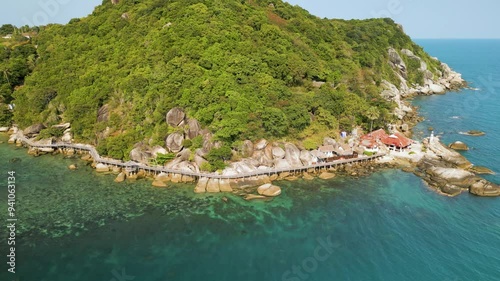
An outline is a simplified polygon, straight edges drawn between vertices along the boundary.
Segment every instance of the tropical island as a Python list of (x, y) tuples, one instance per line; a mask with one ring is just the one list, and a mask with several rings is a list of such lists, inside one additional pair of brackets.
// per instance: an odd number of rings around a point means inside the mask
[[(137, 166), (163, 167), (179, 173), (151, 173), (156, 186), (165, 186), (167, 181), (192, 182), (197, 179), (196, 192), (209, 192), (253, 190), (264, 196), (279, 195), (279, 189), (269, 183), (278, 179), (312, 178), (312, 173), (330, 179), (341, 169), (352, 175), (360, 174), (358, 164), (347, 163), (340, 168), (329, 164), (348, 159), (379, 159), (376, 164), (402, 167), (419, 175), (443, 194), (457, 195), (465, 189), (480, 196), (499, 196), (500, 188), (468, 171), (473, 165), (459, 154), (441, 144), (435, 136), (418, 143), (410, 140), (411, 129), (420, 119), (407, 99), (416, 95), (440, 94), (465, 87), (465, 81), (447, 65), (431, 57), (405, 34), (402, 28), (390, 19), (354, 20), (348, 21), (317, 18), (299, 7), (280, 1), (148, 1), (138, 3), (134, 1), (105, 1), (89, 17), (71, 20), (67, 25), (50, 25), (34, 29), (3, 26), (0, 58), (3, 74), (0, 78), (1, 98), (0, 125), (12, 134), (10, 142), (29, 145), (31, 154), (62, 152), (72, 156), (79, 153), (69, 143), (81, 143), (95, 147), (94, 157), (84, 156), (101, 172), (116, 172), (118, 181), (147, 177), (147, 171)], [(231, 177), (260, 170), (263, 175), (247, 180), (231, 182), (220, 177)], [(111, 163), (128, 163), (129, 171)], [(97, 158), (120, 162), (96, 163)]]

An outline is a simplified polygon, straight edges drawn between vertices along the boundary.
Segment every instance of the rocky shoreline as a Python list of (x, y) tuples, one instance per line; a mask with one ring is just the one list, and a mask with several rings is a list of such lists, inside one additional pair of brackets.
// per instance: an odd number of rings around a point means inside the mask
[[(232, 192), (242, 196), (248, 200), (270, 198), (280, 195), (282, 190), (271, 182), (282, 180), (311, 180), (315, 178), (330, 179), (339, 174), (351, 176), (360, 176), (367, 175), (379, 168), (398, 168), (408, 172), (413, 172), (441, 194), (455, 196), (466, 190), (478, 196), (500, 196), (500, 187), (475, 175), (489, 172), (487, 169), (474, 168), (472, 164), (460, 154), (439, 142), (438, 138), (431, 137), (403, 152), (397, 152), (382, 148), (381, 152), (390, 154), (374, 163), (350, 164), (326, 168), (304, 170), (303, 167), (318, 162), (317, 151), (310, 151), (288, 142), (269, 142), (263, 139), (256, 142), (244, 141), (238, 151), (239, 161), (232, 162), (219, 174), (225, 176), (237, 175), (259, 170), (288, 168), (299, 171), (277, 173), (237, 179), (196, 178), (192, 176), (177, 174), (152, 174), (142, 170), (134, 172), (96, 162), (88, 155), (82, 155), (82, 159), (89, 162), (99, 173), (113, 173), (117, 175), (115, 182), (151, 178), (153, 187), (166, 187), (170, 183), (196, 183), (194, 193), (205, 193)], [(445, 63), (441, 63), (441, 70), (437, 75), (428, 70), (425, 62), (410, 51), (403, 49), (400, 53), (410, 59), (419, 61), (424, 78), (424, 85), (408, 85), (406, 65), (399, 52), (391, 48), (389, 52), (390, 63), (400, 81), (399, 87), (384, 80), (381, 96), (397, 105), (394, 112), (399, 121), (387, 126), (394, 132), (399, 130), (407, 135), (411, 135), (411, 129), (420, 119), (415, 110), (407, 100), (416, 95), (442, 94), (450, 90), (457, 90), (467, 85), (460, 74), (450, 69)], [(159, 154), (177, 153), (175, 158), (164, 166), (170, 169), (198, 174), (206, 161), (205, 157), (211, 149), (220, 147), (220, 143), (212, 140), (212, 134), (201, 126), (197, 120), (187, 117), (181, 108), (173, 108), (165, 115), (168, 125), (179, 129), (165, 138), (165, 147), (157, 146), (152, 147), (143, 143), (138, 143), (130, 153), (130, 158), (137, 163), (148, 165), (150, 159)], [(341, 153), (347, 151), (363, 155), (364, 149), (359, 143), (359, 136), (354, 135), (339, 142), (331, 138), (325, 138), (323, 145), (339, 149)], [(28, 153), (36, 156), (49, 153), (61, 153), (74, 158), (83, 152), (70, 149), (36, 148), (30, 147)], [(69, 143), (73, 140), (69, 123), (52, 126), (63, 131), (61, 141)], [(34, 137), (46, 127), (42, 124), (36, 124), (23, 130), (23, 134), (29, 137)], [(185, 140), (191, 140), (197, 137), (202, 137), (202, 147), (192, 151), (184, 146)], [(9, 142), (22, 145), (16, 138), (18, 128), (2, 128), (3, 133), (7, 131), (12, 135)], [(99, 111), (98, 118), (106, 118), (107, 107), (103, 106)], [(456, 143), (452, 145), (456, 149), (465, 149), (462, 143)], [(50, 143), (52, 139), (40, 141)], [(476, 135), (482, 135), (477, 132), (472, 132)], [(74, 170), (75, 166), (68, 169)]]

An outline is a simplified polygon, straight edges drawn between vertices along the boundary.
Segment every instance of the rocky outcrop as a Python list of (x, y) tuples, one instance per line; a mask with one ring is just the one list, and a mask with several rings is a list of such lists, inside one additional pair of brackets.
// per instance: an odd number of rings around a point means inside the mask
[(107, 104), (102, 106), (98, 109), (97, 116), (97, 121), (100, 122), (105, 122), (109, 120), (109, 107)]
[(322, 172), (319, 176), (320, 179), (326, 180), (331, 179), (335, 177), (335, 174), (327, 172)]
[(167, 184), (165, 182), (157, 180), (155, 180), (152, 182), (152, 186), (157, 187), (167, 187)]
[(268, 141), (264, 139), (259, 140), (254, 146), (255, 150), (261, 150), (265, 149), (268, 144)]
[(275, 185), (268, 183), (269, 184), (265, 184), (258, 187), (257, 192), (261, 195), (269, 197), (275, 197), (280, 195), (281, 193), (281, 188)]
[(189, 118), (187, 123), (187, 127), (185, 131), (187, 138), (192, 139), (200, 135), (201, 128), (201, 124), (195, 119), (193, 118)]
[(285, 152), (281, 147), (277, 146), (273, 147), (272, 148), (272, 153), (273, 159), (281, 159), (285, 158)]
[(100, 163), (98, 163), (95, 168), (96, 168), (96, 172), (104, 173), (105, 172), (109, 172), (110, 170), (108, 166), (104, 164)]
[(148, 164), (150, 159), (152, 158), (152, 155), (147, 151), (148, 149), (149, 148), (141, 143), (139, 143), (135, 145), (134, 149), (131, 150), (129, 154), (130, 159), (133, 161), (145, 164)]
[(465, 151), (469, 150), (469, 147), (464, 143), (460, 141), (455, 141), (449, 145), (449, 148), (456, 150)]
[(170, 134), (166, 139), (165, 144), (169, 151), (175, 153), (179, 152), (182, 150), (183, 146), (184, 136), (183, 134), (179, 132), (177, 132)]
[(166, 183), (167, 182), (171, 181), (171, 176), (168, 174), (162, 172), (162, 173), (159, 174), (155, 176), (155, 180), (157, 181), (161, 181)]
[(169, 125), (173, 127), (177, 127), (183, 125), (185, 117), (185, 113), (184, 112), (181, 108), (177, 107), (175, 107), (168, 111), (167, 115), (166, 116), (166, 121)]
[(220, 192), (219, 181), (218, 179), (209, 179), (207, 183), (206, 190), (209, 193), (216, 193)]
[(286, 143), (285, 146), (285, 158), (292, 168), (293, 167), (301, 167), (302, 163), (300, 158), (301, 154), (301, 152), (295, 145), (290, 143)]
[(254, 153), (254, 147), (253, 143), (249, 140), (245, 140), (242, 145), (241, 148), (241, 153), (243, 157), (251, 157)]
[(28, 127), (23, 130), (23, 134), (28, 137), (32, 137), (32, 136), (40, 133), (40, 131), (46, 128), (43, 124), (39, 123)]
[(155, 158), (159, 155), (157, 154), (168, 154), (168, 151), (164, 148), (158, 145), (153, 147), (150, 150), (151, 157)]
[(393, 48), (389, 48), (388, 50), (389, 60), (390, 62), (393, 66), (394, 67), (399, 70), (400, 74), (406, 77), (406, 65), (401, 57), (397, 51)]
[(446, 162), (459, 168), (466, 169), (472, 167), (472, 165), (467, 159), (457, 152), (450, 149), (445, 146), (439, 142), (439, 139), (435, 137), (432, 140), (428, 139), (424, 140), (424, 145), (433, 152), (439, 158)]
[(468, 170), (476, 174), (486, 174), (493, 175), (496, 173), (490, 169), (486, 167), (478, 166), (473, 166)]
[(228, 179), (220, 179), (219, 182), (219, 188), (221, 192), (232, 192), (233, 190)]
[(195, 187), (194, 192), (197, 193), (205, 193), (207, 188), (207, 186), (209, 179), (203, 177), (199, 179)]
[(479, 196), (488, 197), (495, 197), (500, 196), (500, 186), (497, 185), (489, 182), (485, 180), (479, 180), (470, 186), (469, 192), (472, 194)]
[(126, 174), (123, 172), (122, 172), (118, 174), (114, 181), (118, 183), (123, 182), (124, 182), (126, 178)]
[(317, 160), (310, 152), (306, 150), (302, 150), (300, 153), (300, 160), (303, 166), (309, 166), (316, 162), (317, 162)]

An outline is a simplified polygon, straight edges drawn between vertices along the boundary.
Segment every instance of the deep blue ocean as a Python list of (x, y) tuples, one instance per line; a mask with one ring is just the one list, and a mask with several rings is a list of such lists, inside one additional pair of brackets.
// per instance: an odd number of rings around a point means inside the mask
[[(332, 180), (278, 182), (284, 193), (270, 202), (247, 202), (231, 194), (194, 195), (192, 186), (178, 185), (163, 189), (153, 188), (148, 181), (116, 184), (113, 176), (96, 174), (77, 159), (65, 159), (60, 156), (29, 157), (26, 150), (0, 143), (0, 182), (6, 187), (7, 171), (16, 171), (17, 201), (16, 274), (6, 273), (7, 241), (0, 241), (1, 256), (0, 281), (75, 281), (282, 280), (408, 281), (495, 281), (500, 280), (500, 198), (479, 198), (465, 193), (457, 197), (449, 198), (436, 194), (414, 175), (396, 170), (383, 171), (358, 179), (338, 177)], [(427, 136), (430, 125), (445, 143), (457, 140), (465, 141), (472, 149), (464, 154), (475, 164), (486, 166), (500, 173), (500, 127), (498, 123), (500, 111), (500, 40), (418, 40), (426, 51), (444, 61), (460, 73), (476, 90), (465, 90), (444, 95), (415, 98), (414, 103), (426, 119), (414, 130), (417, 138)], [(6, 190), (0, 190), (0, 220), (6, 225)], [(469, 137), (459, 133), (472, 129), (485, 131), (484, 137)], [(68, 171), (67, 166), (73, 162), (79, 165), (78, 171)], [(493, 175), (489, 179), (500, 184), (500, 175)], [(0, 234), (4, 238), (7, 228), (2, 226)]]

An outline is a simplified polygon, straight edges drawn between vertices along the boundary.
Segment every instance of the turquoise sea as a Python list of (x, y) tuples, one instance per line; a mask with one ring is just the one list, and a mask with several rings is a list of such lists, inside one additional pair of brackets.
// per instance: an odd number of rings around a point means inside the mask
[[(466, 194), (453, 198), (443, 197), (430, 190), (414, 175), (395, 170), (380, 171), (370, 176), (357, 179), (339, 177), (329, 181), (297, 182), (279, 182), (284, 194), (270, 202), (247, 202), (233, 195), (193, 195), (192, 186), (179, 185), (164, 189), (153, 188), (148, 181), (118, 184), (113, 182), (113, 176), (98, 175), (77, 159), (65, 159), (60, 156), (29, 157), (26, 150), (2, 143), (0, 147), (0, 199), (0, 220), (6, 225), (7, 171), (16, 171), (17, 201), (16, 274), (7, 273), (6, 227), (1, 227), (0, 280), (45, 281), (113, 281), (228, 280), (305, 280), (394, 281), (398, 280), (433, 281), (500, 281), (500, 198), (479, 198)], [(500, 40), (419, 40), (425, 49), (458, 71), (479, 90), (466, 90), (441, 96), (423, 97), (415, 100), (426, 120), (416, 128), (416, 136), (422, 137), (428, 134), (427, 128), (431, 125), (446, 143), (461, 139), (473, 148), (465, 153), (472, 162), (500, 172), (499, 126), (500, 96)], [(458, 134), (471, 129), (486, 131), (486, 136), (476, 138)], [(76, 162), (80, 168), (76, 171), (69, 171), (66, 166)], [(488, 180), (500, 183), (500, 175), (493, 175)]]

